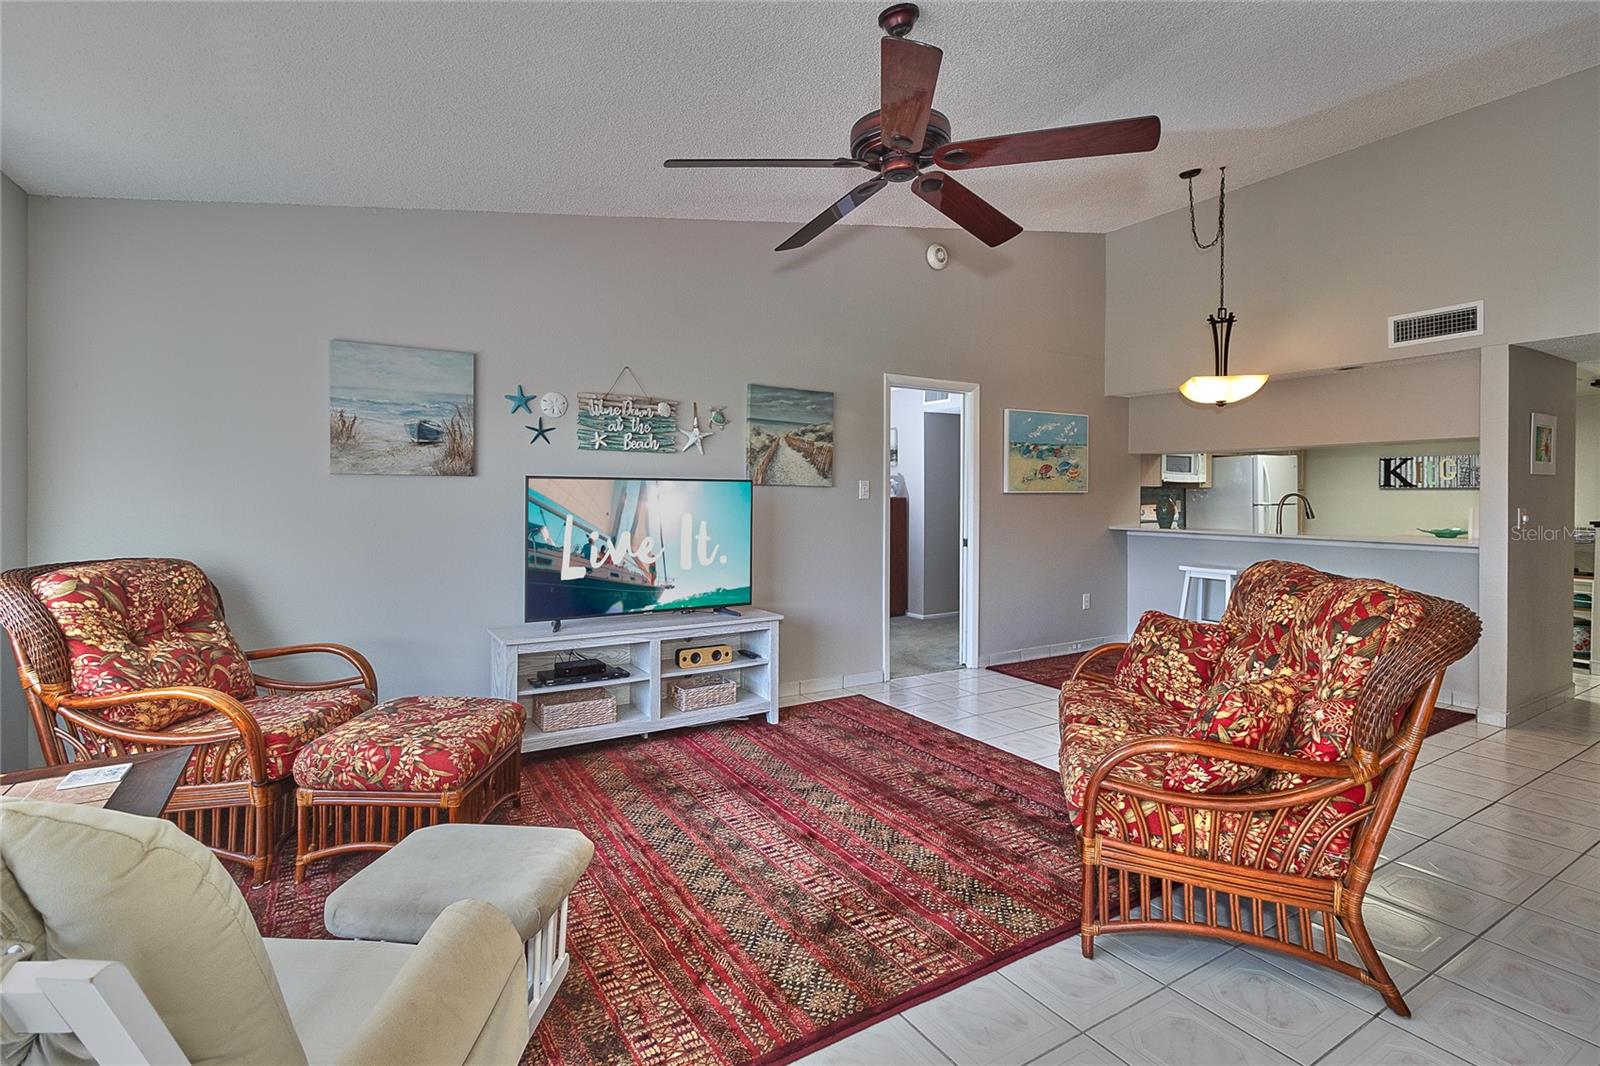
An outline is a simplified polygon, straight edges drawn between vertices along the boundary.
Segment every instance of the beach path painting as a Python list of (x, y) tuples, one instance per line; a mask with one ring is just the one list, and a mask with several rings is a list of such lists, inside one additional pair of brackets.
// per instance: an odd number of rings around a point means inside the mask
[(330, 343), (330, 472), (337, 474), (472, 476), (475, 472), (475, 357), (473, 353), (336, 340)]
[(1084, 493), (1088, 491), (1088, 419), (1086, 415), (1007, 409), (1005, 413), (1006, 463), (1004, 491), (1008, 493)]
[(833, 486), (834, 432), (834, 393), (777, 387), (748, 385), (747, 436), (747, 467), (750, 480), (757, 485), (826, 487)]

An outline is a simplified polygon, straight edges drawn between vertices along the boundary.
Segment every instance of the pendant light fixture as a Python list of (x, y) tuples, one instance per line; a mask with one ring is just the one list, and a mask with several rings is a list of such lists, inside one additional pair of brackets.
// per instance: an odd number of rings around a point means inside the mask
[(1237, 317), (1225, 306), (1225, 232), (1226, 168), (1222, 166), (1219, 187), (1219, 204), (1217, 232), (1212, 241), (1202, 243), (1198, 236), (1195, 215), (1193, 179), (1202, 172), (1199, 168), (1183, 171), (1179, 177), (1188, 183), (1191, 234), (1196, 247), (1202, 252), (1216, 245), (1219, 251), (1219, 297), (1217, 311), (1208, 317), (1214, 349), (1214, 374), (1190, 377), (1180, 387), (1181, 394), (1194, 403), (1215, 404), (1218, 408), (1245, 399), (1259, 391), (1269, 378), (1267, 374), (1230, 374), (1228, 366), (1231, 332)]

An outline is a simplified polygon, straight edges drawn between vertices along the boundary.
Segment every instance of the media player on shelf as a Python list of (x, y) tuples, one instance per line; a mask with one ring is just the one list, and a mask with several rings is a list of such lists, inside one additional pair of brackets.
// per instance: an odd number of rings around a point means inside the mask
[(547, 687), (580, 683), (586, 681), (612, 681), (625, 679), (631, 676), (628, 670), (620, 667), (607, 667), (602, 662), (600, 671), (594, 672), (560, 675), (554, 670), (542, 670), (537, 672), (535, 682), (536, 686)]
[(552, 672), (557, 679), (569, 679), (596, 676), (605, 672), (608, 668), (608, 664), (597, 658), (582, 656), (576, 656), (569, 658), (556, 660)]

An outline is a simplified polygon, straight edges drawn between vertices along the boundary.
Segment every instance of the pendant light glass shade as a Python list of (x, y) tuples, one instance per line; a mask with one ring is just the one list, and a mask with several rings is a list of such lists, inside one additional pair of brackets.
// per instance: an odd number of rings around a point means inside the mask
[(1181, 394), (1192, 402), (1222, 406), (1243, 400), (1260, 390), (1270, 376), (1263, 374), (1247, 374), (1243, 375), (1211, 375), (1190, 377), (1180, 387)]

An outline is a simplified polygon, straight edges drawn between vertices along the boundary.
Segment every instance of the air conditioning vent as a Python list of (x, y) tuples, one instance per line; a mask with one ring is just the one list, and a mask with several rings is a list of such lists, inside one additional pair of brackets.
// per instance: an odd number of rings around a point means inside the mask
[(1392, 348), (1416, 344), (1483, 335), (1483, 301), (1468, 303), (1390, 317), (1388, 347)]

